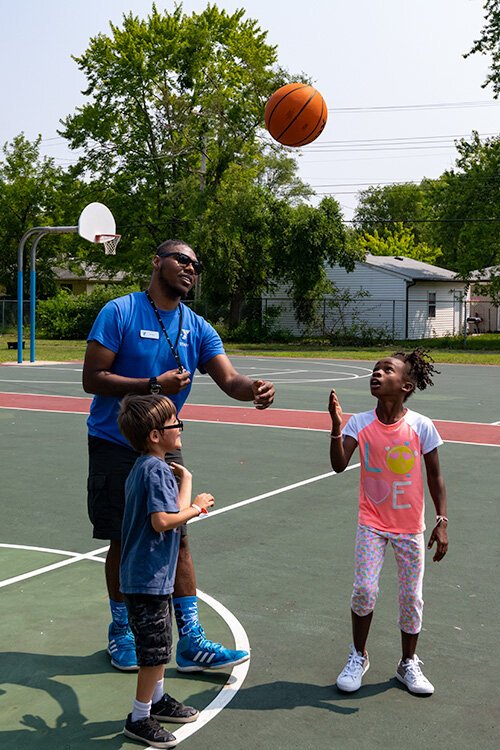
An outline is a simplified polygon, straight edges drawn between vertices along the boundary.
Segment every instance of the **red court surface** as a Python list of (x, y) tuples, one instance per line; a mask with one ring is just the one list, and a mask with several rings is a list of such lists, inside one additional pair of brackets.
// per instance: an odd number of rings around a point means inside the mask
[[(307, 429), (325, 431), (330, 430), (330, 418), (326, 412), (278, 409), (259, 411), (253, 407), (200, 405), (196, 404), (186, 404), (182, 411), (182, 419), (196, 421), (229, 423), (295, 429)], [(51, 396), (46, 395), (10, 393), (0, 393), (0, 408), (8, 408), (65, 413), (75, 413), (88, 414), (92, 398)], [(500, 425), (472, 422), (433, 420), (443, 440), (448, 442), (500, 446)], [(345, 420), (351, 415), (345, 414)]]

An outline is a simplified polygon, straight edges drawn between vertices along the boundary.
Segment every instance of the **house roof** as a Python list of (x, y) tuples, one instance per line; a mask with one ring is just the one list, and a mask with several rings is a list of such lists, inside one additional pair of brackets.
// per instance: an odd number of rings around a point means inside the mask
[(410, 280), (435, 281), (454, 281), (459, 282), (455, 272), (436, 266), (409, 258), (398, 256), (380, 256), (367, 254), (363, 262), (369, 265), (388, 272), (395, 273)]
[(475, 281), (490, 281), (494, 277), (500, 275), (500, 265), (496, 265), (474, 271), (470, 277)]
[(119, 282), (124, 280), (126, 275), (123, 271), (112, 272), (107, 270), (98, 270), (94, 265), (88, 264), (83, 264), (82, 268), (77, 270), (73, 270), (66, 268), (56, 267), (52, 269), (58, 280), (67, 282), (74, 281), (102, 282), (100, 283), (113, 282)]

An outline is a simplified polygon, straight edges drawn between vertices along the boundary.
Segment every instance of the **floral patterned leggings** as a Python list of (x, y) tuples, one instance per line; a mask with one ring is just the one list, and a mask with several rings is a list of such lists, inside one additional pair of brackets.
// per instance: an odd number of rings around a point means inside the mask
[(409, 534), (398, 534), (381, 531), (366, 526), (358, 525), (355, 549), (355, 574), (351, 605), (352, 610), (359, 616), (365, 616), (374, 610), (379, 590), (379, 579), (383, 564), (387, 545), (390, 540), (393, 548), (398, 569), (399, 585), (399, 614), (398, 625), (401, 630), (410, 634), (417, 634), (421, 631), (423, 606), (422, 592), (425, 556), (424, 537), (423, 533)]

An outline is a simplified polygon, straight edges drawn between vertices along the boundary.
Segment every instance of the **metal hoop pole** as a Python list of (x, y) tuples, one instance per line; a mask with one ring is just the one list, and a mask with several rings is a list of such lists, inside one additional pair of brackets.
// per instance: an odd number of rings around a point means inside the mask
[[(23, 359), (23, 351), (22, 347), (23, 337), (23, 291), (24, 283), (23, 270), (24, 248), (27, 240), (33, 235), (40, 235), (35, 240), (33, 244), (31, 262), (32, 271), (30, 275), (30, 281), (36, 291), (36, 274), (34, 262), (35, 258), (34, 252), (41, 236), (51, 233), (74, 233), (78, 231), (78, 226), (67, 226), (65, 227), (37, 227), (27, 230), (21, 239), (18, 246), (18, 266), (17, 289), (18, 319), (18, 363), (22, 365)], [(30, 320), (33, 316), (33, 325), (30, 337), (34, 337), (34, 332), (35, 328), (34, 324), (36, 300), (34, 294), (30, 299)], [(34, 342), (33, 344), (33, 356), (34, 354)]]
[(30, 362), (35, 362), (35, 337), (36, 315), (36, 251), (39, 242), (46, 233), (47, 232), (40, 232), (32, 244), (30, 254)]

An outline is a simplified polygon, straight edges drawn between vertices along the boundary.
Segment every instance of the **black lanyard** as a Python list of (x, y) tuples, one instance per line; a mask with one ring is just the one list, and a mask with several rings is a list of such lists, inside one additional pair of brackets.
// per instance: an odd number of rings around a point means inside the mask
[(148, 290), (145, 291), (146, 296), (152, 307), (159, 324), (167, 341), (171, 351), (178, 365), (178, 370), (181, 374), (185, 369), (181, 362), (178, 352), (178, 345), (182, 329), (183, 316), (181, 303), (179, 303), (179, 324), (177, 337), (174, 345), (173, 345), (156, 306)]

